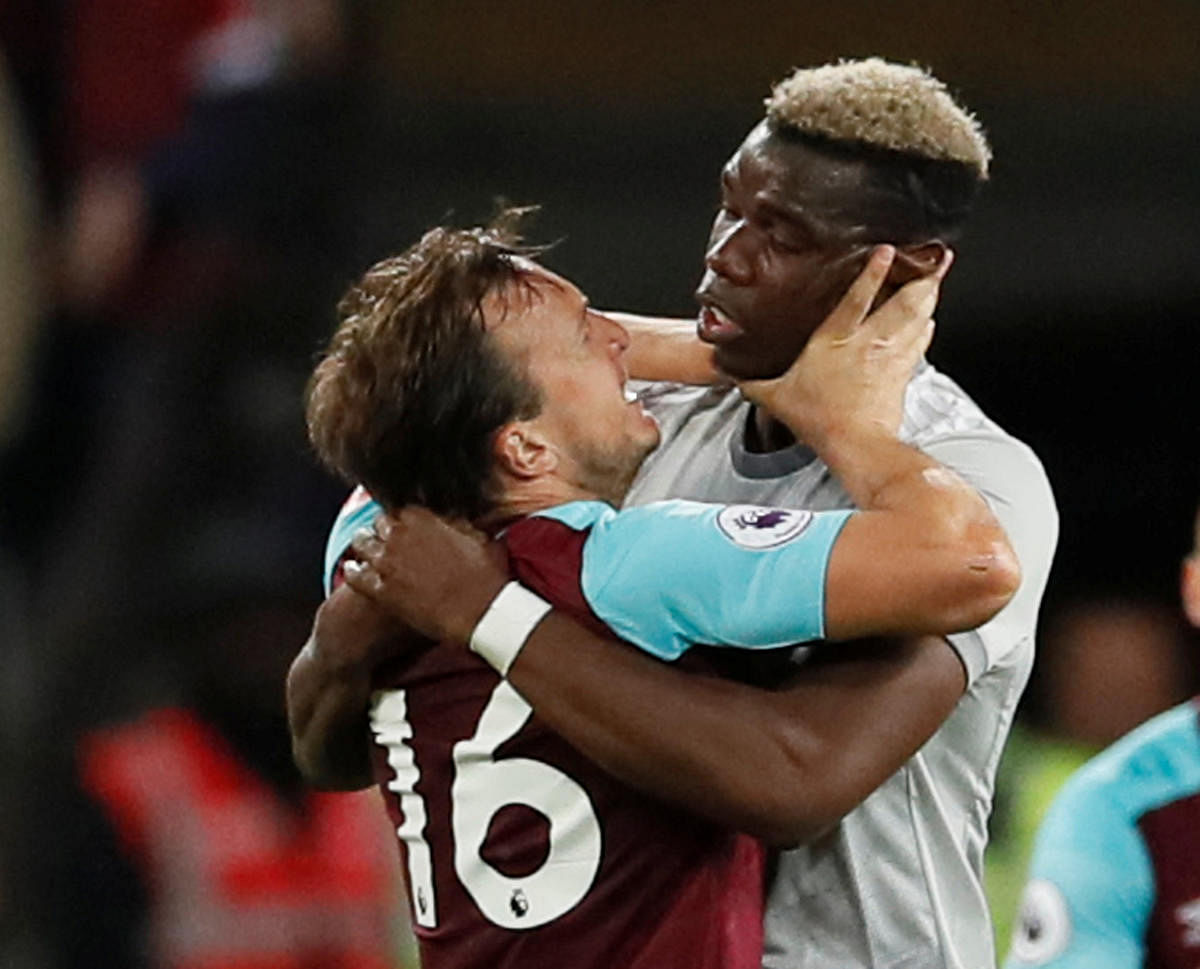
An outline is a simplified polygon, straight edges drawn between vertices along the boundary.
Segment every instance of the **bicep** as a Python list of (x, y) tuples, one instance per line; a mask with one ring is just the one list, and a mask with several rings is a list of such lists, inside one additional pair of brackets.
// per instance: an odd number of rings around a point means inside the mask
[(917, 630), (930, 631), (929, 615), (937, 613), (935, 600), (940, 597), (949, 603), (955, 587), (945, 569), (946, 556), (926, 544), (911, 522), (890, 514), (865, 512), (853, 515), (847, 522), (830, 555), (825, 587), (825, 627), (829, 639), (845, 639), (868, 635), (885, 635)]
[(628, 509), (594, 528), (585, 547), (581, 580), (584, 593), (594, 612), (622, 638), (663, 659), (675, 659), (692, 645), (706, 644), (755, 649), (776, 648), (824, 636), (824, 588), (828, 556), (850, 512), (819, 512), (740, 505), (722, 506), (676, 501)]

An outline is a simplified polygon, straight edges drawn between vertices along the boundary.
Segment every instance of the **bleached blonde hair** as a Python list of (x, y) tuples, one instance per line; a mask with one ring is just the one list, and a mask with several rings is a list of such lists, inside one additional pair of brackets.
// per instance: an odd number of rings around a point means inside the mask
[(767, 118), (774, 125), (843, 142), (854, 142), (934, 159), (961, 163), (973, 170), (979, 179), (987, 179), (991, 153), (985, 134), (975, 117), (955, 101), (942, 82), (920, 67), (898, 64), (875, 57), (861, 60), (845, 60), (819, 67), (797, 69), (774, 87), (765, 102)]

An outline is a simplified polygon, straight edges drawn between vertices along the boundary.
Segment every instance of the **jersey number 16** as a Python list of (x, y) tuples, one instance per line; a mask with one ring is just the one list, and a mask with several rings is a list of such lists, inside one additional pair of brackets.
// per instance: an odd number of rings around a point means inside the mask
[[(523, 727), (533, 711), (507, 682), (501, 679), (484, 708), (472, 736), (453, 745), (453, 778), (449, 793), (455, 874), (484, 917), (500, 927), (522, 931), (549, 923), (572, 909), (588, 892), (598, 871), (602, 849), (601, 832), (589, 794), (574, 780), (548, 764), (528, 758), (494, 759), (495, 750)], [(394, 777), (386, 786), (399, 797), (403, 819), (396, 832), (406, 845), (411, 899), (416, 923), (429, 929), (438, 925), (432, 849), (426, 837), (427, 812), (425, 798), (415, 790), (421, 775), (412, 747), (413, 727), (409, 721), (405, 689), (378, 692), (373, 698), (370, 720), (375, 741), (385, 748)], [(481, 853), (492, 817), (506, 805), (524, 805), (542, 814), (549, 822), (549, 848), (545, 860), (536, 870), (518, 877), (507, 876), (485, 861)]]

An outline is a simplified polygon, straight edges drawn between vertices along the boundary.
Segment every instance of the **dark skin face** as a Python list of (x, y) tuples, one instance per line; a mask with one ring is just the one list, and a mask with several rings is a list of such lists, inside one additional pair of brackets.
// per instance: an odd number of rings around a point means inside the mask
[[(870, 225), (874, 193), (865, 161), (833, 156), (773, 133), (764, 120), (753, 129), (722, 170), (721, 205), (714, 220), (705, 259), (706, 270), (695, 295), (702, 306), (697, 329), (701, 339), (713, 345), (716, 365), (737, 379), (776, 377), (784, 373), (863, 267), (875, 243), (890, 242)], [(909, 279), (935, 270), (945, 251), (944, 243), (935, 240), (900, 248), (880, 300)], [(773, 450), (794, 441), (785, 427), (759, 411), (749, 443), (756, 450)]]
[(861, 213), (867, 175), (863, 163), (835, 159), (773, 135), (764, 122), (753, 129), (722, 171), (722, 201), (712, 226), (706, 256), (706, 270), (696, 294), (701, 304), (700, 337), (714, 345), (716, 363), (735, 378), (777, 377), (787, 369), (864, 264), (873, 241)]

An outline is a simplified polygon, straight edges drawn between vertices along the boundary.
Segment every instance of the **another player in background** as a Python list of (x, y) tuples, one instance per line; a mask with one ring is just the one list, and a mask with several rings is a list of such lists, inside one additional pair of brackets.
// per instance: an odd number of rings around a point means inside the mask
[[(1032, 451), (991, 422), (955, 383), (923, 363), (908, 386), (901, 436), (959, 473), (984, 496), (1001, 521), (1020, 560), (1023, 580), (1015, 599), (979, 630), (932, 641), (892, 643), (816, 696), (809, 680), (792, 680), (759, 705), (742, 707), (709, 690), (706, 683), (663, 668), (645, 679), (577, 659), (595, 634), (562, 618), (534, 629), (509, 677), (542, 719), (615, 773), (665, 797), (693, 789), (695, 810), (726, 819), (821, 813), (821, 779), (839, 754), (835, 739), (849, 720), (868, 717), (879, 745), (929, 718), (944, 723), (927, 745), (824, 838), (779, 855), (767, 902), (765, 966), (822, 969), (912, 965), (927, 969), (976, 969), (996, 961), (981, 872), (996, 765), (1032, 664), (1037, 613), (1057, 538), (1057, 513), (1043, 470)], [(871, 59), (797, 71), (772, 91), (765, 119), (754, 127), (722, 173), (722, 200), (706, 253), (698, 332), (722, 370), (736, 379), (774, 377), (786, 371), (877, 242), (896, 243), (891, 285), (932, 270), (960, 231), (987, 171), (991, 153), (979, 126), (936, 79), (921, 70)], [(804, 435), (795, 435), (771, 402), (751, 399), (737, 388), (660, 387), (648, 399), (664, 438), (633, 484), (627, 505), (671, 497), (820, 509), (851, 507), (854, 498)], [(419, 525), (394, 541), (388, 601), (415, 626), (466, 635), (487, 608), (477, 593), (499, 581), (459, 535)], [(636, 351), (644, 335), (670, 346), (662, 356), (639, 354), (640, 367), (676, 379), (696, 342), (687, 325), (628, 319)], [(656, 717), (636, 723), (614, 721), (603, 696), (634, 693)], [(913, 662), (929, 664), (919, 702), (896, 701)], [(399, 570), (406, 548), (412, 557), (406, 575)]]
[[(502, 546), (476, 545), (483, 557), (506, 556), (512, 573), (609, 640), (604, 651), (619, 663), (613, 630), (652, 654), (673, 660), (696, 643), (778, 647), (820, 636), (970, 627), (995, 614), (1016, 589), (1015, 566), (997, 521), (968, 485), (896, 438), (904, 386), (927, 341), (940, 273), (918, 282), (863, 321), (894, 255), (884, 246), (786, 378), (757, 384), (749, 392), (773, 401), (816, 441), (861, 500), (864, 511), (813, 513), (671, 501), (615, 512), (644, 455), (658, 442), (658, 426), (625, 391), (627, 334), (619, 324), (592, 310), (575, 286), (524, 259), (500, 233), (434, 231), (410, 251), (371, 270), (341, 305), (342, 321), (310, 388), (309, 423), (318, 453), (349, 480), (363, 480), (393, 508), (420, 500), (504, 533)], [(492, 634), (477, 633), (472, 648), (440, 647), (380, 623), (372, 652), (345, 677), (346, 653), (332, 670), (315, 639), (294, 665), (288, 689), (299, 760), (317, 780), (365, 772), (368, 715), (375, 742), (376, 774), (389, 797), (404, 855), (426, 969), (453, 966), (749, 967), (761, 958), (761, 876), (757, 844), (623, 787), (549, 731), (503, 677), (520, 644), (503, 627), (531, 596), (513, 582)], [(900, 734), (855, 776), (827, 779), (860, 800), (923, 740), (925, 735)], [(330, 579), (365, 509), (351, 502), (331, 539)], [(358, 539), (371, 564), (345, 570), (358, 587), (388, 564), (377, 539)]]
[[(1040, 829), (1005, 968), (1097, 969), (1194, 969), (1200, 959), (1200, 701), (1198, 697), (1148, 721), (1082, 767), (1063, 787)], [(1200, 513), (1194, 526), (1193, 549), (1183, 563), (1181, 587), (1184, 611), (1190, 623), (1200, 629)]]

